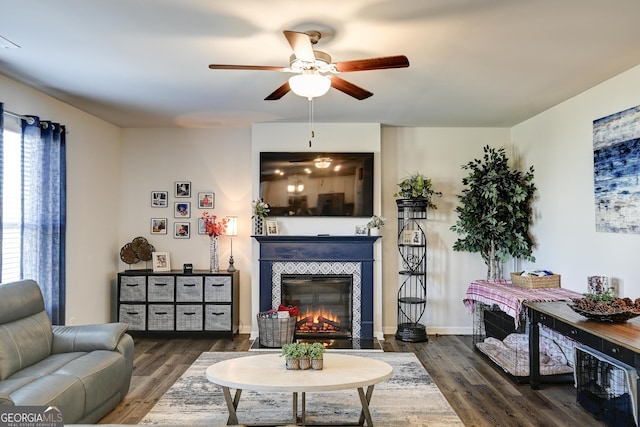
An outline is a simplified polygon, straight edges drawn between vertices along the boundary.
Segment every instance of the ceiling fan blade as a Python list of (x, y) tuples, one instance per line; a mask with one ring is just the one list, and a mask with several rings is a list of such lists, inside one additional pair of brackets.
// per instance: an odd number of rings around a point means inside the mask
[(286, 81), (286, 82), (265, 98), (265, 100), (278, 100), (280, 99), (290, 91), (290, 87), (288, 81)]
[(316, 58), (314, 53), (312, 44), (308, 34), (299, 32), (285, 30), (283, 32), (294, 53), (295, 57), (299, 60), (307, 62), (314, 62)]
[(336, 69), (341, 72), (348, 72), (372, 70), (396, 68), (404, 68), (409, 66), (409, 62), (406, 56), (402, 55), (397, 56), (381, 57), (368, 59), (339, 62), (335, 63)]
[(280, 66), (263, 66), (241, 65), (236, 65), (214, 64), (210, 64), (209, 67), (210, 69), (233, 70), (256, 70), (279, 71), (285, 71), (285, 68)]
[(368, 98), (374, 94), (366, 90), (337, 76), (331, 76), (331, 86), (336, 89), (359, 100), (362, 100)]

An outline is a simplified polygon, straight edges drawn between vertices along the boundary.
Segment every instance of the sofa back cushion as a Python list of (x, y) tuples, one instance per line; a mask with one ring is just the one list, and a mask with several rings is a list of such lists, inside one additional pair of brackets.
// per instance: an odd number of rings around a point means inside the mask
[(44, 309), (44, 303), (40, 289), (36, 282), (28, 280), (0, 285), (0, 380), (4, 380), (12, 374), (45, 358), (50, 355), (52, 346), (52, 327), (49, 319)]

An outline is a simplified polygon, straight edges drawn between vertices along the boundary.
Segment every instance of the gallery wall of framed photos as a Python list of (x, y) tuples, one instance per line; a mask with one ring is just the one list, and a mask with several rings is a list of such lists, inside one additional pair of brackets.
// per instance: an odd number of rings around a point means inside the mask
[(195, 230), (199, 234), (206, 234), (204, 222), (199, 213), (193, 212), (194, 209), (203, 210), (210, 210), (215, 208), (215, 194), (212, 190), (193, 191), (192, 181), (175, 181), (173, 190), (151, 190), (151, 207), (159, 209), (159, 214), (150, 218), (150, 235), (167, 235), (172, 234), (174, 239), (189, 239)]

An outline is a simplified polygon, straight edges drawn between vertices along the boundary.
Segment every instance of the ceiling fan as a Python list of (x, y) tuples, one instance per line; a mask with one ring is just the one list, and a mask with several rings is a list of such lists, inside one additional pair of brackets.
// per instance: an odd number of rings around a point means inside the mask
[(324, 94), (332, 87), (359, 100), (369, 98), (373, 93), (337, 76), (338, 73), (408, 67), (409, 63), (407, 57), (403, 55), (337, 62), (333, 63), (327, 53), (312, 48), (321, 39), (321, 33), (317, 31), (298, 32), (294, 31), (283, 31), (285, 36), (293, 51), (290, 58), (289, 67), (271, 66), (237, 65), (211, 64), (209, 69), (244, 70), (261, 70), (286, 72), (296, 74), (266, 97), (265, 100), (278, 100), (290, 91), (310, 99)]

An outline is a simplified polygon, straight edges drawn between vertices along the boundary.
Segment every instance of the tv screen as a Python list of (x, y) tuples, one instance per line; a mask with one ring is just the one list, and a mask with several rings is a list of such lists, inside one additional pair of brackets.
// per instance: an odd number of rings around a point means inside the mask
[(260, 197), (271, 206), (270, 216), (339, 216), (368, 217), (373, 215), (373, 176), (374, 154), (361, 152), (357, 153), (320, 153), (298, 152), (261, 152), (260, 157)]

